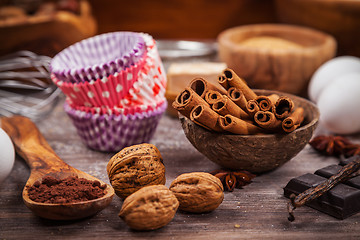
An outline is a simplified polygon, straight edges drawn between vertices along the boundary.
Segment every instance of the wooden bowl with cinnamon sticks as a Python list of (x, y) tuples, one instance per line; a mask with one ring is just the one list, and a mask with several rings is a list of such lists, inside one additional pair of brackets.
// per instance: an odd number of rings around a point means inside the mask
[(260, 173), (272, 170), (282, 165), (291, 159), (302, 150), (311, 138), (318, 122), (319, 112), (316, 106), (308, 100), (291, 94), (269, 90), (253, 90), (249, 88), (244, 80), (237, 76), (232, 69), (227, 68), (219, 76), (219, 82), (222, 87), (212, 84), (201, 78), (195, 78), (176, 98), (172, 105), (179, 112), (179, 116), (185, 135), (195, 148), (209, 159), (224, 168), (238, 170), (245, 170), (255, 173)]

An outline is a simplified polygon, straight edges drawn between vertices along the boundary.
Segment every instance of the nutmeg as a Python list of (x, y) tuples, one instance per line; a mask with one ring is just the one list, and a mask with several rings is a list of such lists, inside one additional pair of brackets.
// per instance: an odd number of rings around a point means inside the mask
[(151, 185), (164, 184), (166, 183), (165, 174), (165, 167), (160, 152), (154, 145), (145, 143), (143, 144), (135, 145), (125, 148), (113, 156), (110, 160), (107, 166), (107, 171), (110, 182), (114, 189), (116, 194), (123, 199), (145, 186)]
[(127, 197), (124, 202), (121, 209), (119, 215), (125, 222), (130, 228), (137, 230), (152, 230), (160, 228), (168, 224), (173, 218), (178, 208), (179, 204), (178, 200), (172, 192), (164, 185), (154, 185), (145, 187)]
[(198, 213), (209, 212), (214, 210), (222, 203), (224, 196), (223, 190), (223, 186), (220, 180), (216, 177), (208, 173), (202, 172), (194, 172), (180, 175), (172, 182), (169, 189), (174, 193), (178, 200), (180, 205), (179, 208), (184, 211)]

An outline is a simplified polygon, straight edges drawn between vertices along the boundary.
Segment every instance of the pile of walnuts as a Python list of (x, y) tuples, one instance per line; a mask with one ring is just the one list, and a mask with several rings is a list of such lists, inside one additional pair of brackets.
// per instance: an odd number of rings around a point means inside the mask
[(222, 183), (218, 178), (208, 173), (200, 172), (187, 173), (179, 176), (172, 182), (169, 188), (164, 185), (166, 181), (165, 176), (165, 167), (159, 150), (153, 144), (140, 144), (125, 148), (113, 156), (110, 160), (107, 166), (107, 171), (110, 182), (118, 196), (124, 200), (119, 216), (123, 219), (130, 228), (137, 230), (151, 230), (160, 228), (168, 224), (173, 218), (178, 208), (184, 211), (196, 213), (200, 213), (213, 211), (222, 203), (224, 196)]

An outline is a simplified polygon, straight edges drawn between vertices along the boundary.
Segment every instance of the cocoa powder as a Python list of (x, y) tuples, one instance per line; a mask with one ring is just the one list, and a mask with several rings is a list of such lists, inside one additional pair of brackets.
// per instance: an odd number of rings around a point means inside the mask
[(91, 200), (99, 198), (105, 195), (105, 190), (106, 186), (104, 183), (103, 185), (98, 181), (94, 181), (83, 178), (73, 177), (68, 177), (60, 180), (50, 176), (47, 176), (40, 181), (36, 181), (32, 186), (27, 188), (30, 199), (36, 202), (57, 204), (72, 203)]

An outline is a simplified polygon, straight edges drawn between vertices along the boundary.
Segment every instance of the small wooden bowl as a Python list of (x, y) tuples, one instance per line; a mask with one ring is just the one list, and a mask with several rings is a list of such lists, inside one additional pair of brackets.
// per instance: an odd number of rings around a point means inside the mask
[[(334, 57), (336, 52), (336, 42), (334, 38), (327, 34), (308, 28), (289, 25), (275, 24), (256, 24), (236, 27), (228, 29), (220, 33), (217, 40), (219, 47), (219, 57), (223, 61), (241, 77), (245, 79), (251, 88), (276, 90), (299, 95), (305, 93), (310, 79), (315, 70), (325, 62)], [(265, 39), (262, 43), (255, 46), (250, 46), (244, 42), (256, 37)], [(274, 40), (283, 41), (275, 43)]]
[(310, 140), (317, 125), (319, 117), (319, 112), (316, 106), (306, 99), (289, 94), (275, 91), (263, 90), (256, 90), (257, 95), (268, 95), (275, 93), (281, 96), (287, 96), (292, 99), (296, 107), (303, 107), (305, 116), (302, 126), (291, 133), (285, 134), (244, 135), (223, 134), (209, 131), (198, 125), (181, 115), (180, 120), (185, 134), (188, 139), (197, 150), (203, 154), (210, 160), (224, 168), (238, 170), (246, 170), (255, 173), (260, 173), (272, 170), (281, 166), (300, 152)]

